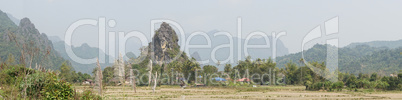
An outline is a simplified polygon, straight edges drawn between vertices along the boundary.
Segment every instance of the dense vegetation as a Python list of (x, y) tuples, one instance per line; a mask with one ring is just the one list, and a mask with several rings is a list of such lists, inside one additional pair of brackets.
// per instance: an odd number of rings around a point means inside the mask
[[(293, 62), (286, 63), (285, 68), (278, 68), (274, 62), (270, 59), (258, 59), (254, 61), (251, 60), (251, 57), (247, 57), (245, 61), (239, 61), (239, 64), (233, 67), (229, 64), (224, 65), (225, 67), (224, 71), (218, 71), (217, 67), (212, 65), (206, 65), (201, 68), (197, 67), (192, 67), (193, 69), (186, 68), (186, 66), (198, 66), (198, 64), (189, 62), (185, 63), (180, 63), (174, 62), (167, 65), (169, 66), (174, 64), (180, 67), (174, 67), (172, 71), (177, 71), (184, 74), (189, 72), (190, 78), (187, 80), (189, 84), (195, 84), (194, 71), (200, 70), (198, 74), (209, 79), (219, 77), (230, 80), (223, 82), (217, 82), (220, 84), (212, 84), (208, 81), (205, 85), (212, 86), (227, 86), (250, 85), (254, 84), (263, 85), (305, 85), (307, 90), (315, 90), (338, 91), (345, 89), (352, 91), (357, 91), (357, 89), (369, 89), (370, 91), (379, 90), (402, 90), (402, 69), (398, 72), (399, 74), (394, 73), (394, 76), (381, 76), (376, 73), (368, 74), (359, 73), (361, 74), (344, 73), (337, 71), (338, 81), (332, 82), (313, 72), (311, 68), (305, 65), (299, 66)], [(146, 64), (142, 65), (137, 64), (133, 64), (131, 68), (136, 69), (142, 74), (147, 74), (148, 68), (139, 66), (147, 66)], [(159, 65), (154, 65), (154, 69), (153, 72), (156, 72), (169, 75), (171, 74), (171, 70), (160, 70)], [(325, 70), (326, 66), (324, 62), (309, 62), (313, 66)], [(241, 82), (235, 83), (237, 79), (241, 79), (242, 78), (249, 78), (252, 80), (249, 82)], [(104, 77), (105, 81), (112, 79), (114, 75), (110, 74)], [(103, 73), (112, 73), (113, 70), (106, 68)], [(261, 77), (264, 74), (269, 74), (270, 77)], [(139, 85), (146, 85), (146, 83), (136, 83)], [(160, 76), (161, 79), (167, 76)], [(213, 76), (212, 74), (217, 74), (217, 76)], [(261, 81), (261, 78), (262, 78), (266, 81)], [(147, 82), (147, 75), (145, 79)], [(253, 75), (258, 74), (260, 75)]]
[(74, 69), (70, 66), (69, 62), (65, 60), (53, 49), (52, 44), (47, 38), (46, 34), (41, 34), (30, 21), (28, 18), (22, 19), (18, 27), (14, 23), (10, 23), (10, 20), (6, 14), (0, 11), (0, 76), (1, 80), (0, 83), (0, 98), (5, 99), (78, 99), (99, 99), (101, 98), (90, 91), (79, 93), (74, 90), (71, 83), (76, 82), (81, 82), (86, 79), (92, 78), (89, 74), (75, 73)]
[[(62, 78), (66, 73), (61, 72), (61, 73), (49, 70), (43, 69), (34, 69), (25, 67), (24, 65), (18, 64), (10, 57), (4, 62), (0, 62), (0, 78), (2, 79), (0, 82), (0, 94), (2, 99), (85, 99), (83, 100), (92, 99), (100, 99), (100, 97), (88, 91), (81, 93), (76, 92), (73, 88), (71, 83), (66, 81), (66, 79)], [(63, 66), (67, 66), (64, 63)], [(90, 96), (92, 98), (86, 98)], [(61, 71), (65, 71), (65, 69)]]
[[(291, 85), (305, 85), (307, 90), (326, 90), (331, 91), (338, 90), (338, 91), (342, 90), (345, 85), (346, 89), (356, 91), (361, 88), (373, 90), (375, 89), (384, 90), (402, 90), (402, 70), (400, 70), (398, 75), (390, 76), (380, 76), (376, 73), (369, 74), (365, 74), (361, 73), (357, 76), (354, 74), (338, 72), (338, 81), (336, 82), (332, 82), (327, 80), (313, 72), (309, 67), (305, 66), (297, 66), (295, 63), (291, 62), (287, 63), (285, 69), (281, 70), (285, 73), (286, 77), (286, 84)], [(311, 62), (313, 66), (320, 67), (324, 69), (325, 69), (325, 64), (323, 63)]]
[[(399, 52), (402, 52), (402, 47), (397, 48), (377, 47), (371, 47), (367, 45), (358, 45), (354, 46), (350, 46), (342, 48), (339, 48), (338, 52), (339, 56), (339, 67), (340, 72), (347, 73), (355, 74), (364, 73), (370, 74), (375, 72), (380, 75), (384, 76), (389, 75), (393, 73), (398, 73), (399, 70), (402, 69), (402, 57)], [(304, 52), (305, 57), (304, 59), (309, 62), (311, 61), (324, 62), (326, 61), (327, 51), (327, 46), (325, 45), (316, 44), (316, 45), (309, 49)], [(301, 52), (292, 54), (286, 56), (278, 57), (276, 61), (277, 61), (279, 68), (285, 68), (286, 63), (293, 61), (297, 61), (302, 57)], [(295, 63), (299, 66), (303, 66), (303, 63)]]
[(92, 78), (89, 74), (85, 73), (84, 74), (80, 72), (77, 73), (77, 72), (73, 70), (73, 68), (65, 63), (63, 63), (60, 68), (60, 72), (59, 76), (64, 80), (71, 83), (80, 83), (88, 79), (92, 79)]

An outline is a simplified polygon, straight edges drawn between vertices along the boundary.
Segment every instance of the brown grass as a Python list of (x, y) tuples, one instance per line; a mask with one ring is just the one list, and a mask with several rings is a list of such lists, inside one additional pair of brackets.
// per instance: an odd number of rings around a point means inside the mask
[[(305, 86), (262, 86), (254, 88), (252, 87), (190, 87), (182, 90), (179, 86), (165, 86), (157, 87), (155, 93), (153, 93), (151, 87), (137, 87), (137, 93), (134, 93), (131, 87), (113, 86), (107, 86), (106, 90), (103, 97), (108, 100), (111, 99), (149, 99), (187, 99), (210, 100), (233, 99), (277, 99), (300, 100), (323, 99), (361, 99), (402, 99), (402, 91), (390, 91), (386, 92), (382, 91), (376, 92), (349, 92), (345, 91), (339, 92), (313, 91), (308, 91), (304, 90)], [(84, 89), (89, 86), (76, 86), (76, 90)]]

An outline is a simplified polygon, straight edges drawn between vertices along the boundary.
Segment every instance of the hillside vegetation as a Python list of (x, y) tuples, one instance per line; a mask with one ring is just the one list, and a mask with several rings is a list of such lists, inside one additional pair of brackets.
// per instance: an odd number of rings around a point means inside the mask
[[(356, 75), (360, 73), (372, 73), (376, 72), (383, 76), (388, 75), (394, 73), (398, 73), (398, 71), (402, 69), (402, 55), (399, 54), (402, 52), (402, 47), (396, 48), (389, 48), (385, 46), (379, 47), (372, 47), (368, 45), (358, 45), (356, 46), (349, 46), (342, 48), (338, 48), (339, 67), (338, 67), (341, 72), (346, 72), (351, 73)], [(327, 50), (327, 45), (316, 44), (316, 45), (309, 49), (303, 52), (305, 56), (304, 60), (309, 62), (311, 61), (322, 62), (326, 62)], [(302, 57), (301, 51), (298, 53), (292, 54), (280, 57), (277, 58), (277, 64), (279, 68), (284, 68), (286, 63), (291, 62), (289, 61), (298, 62)], [(295, 63), (300, 66), (305, 63)]]
[(13, 23), (4, 12), (0, 11), (0, 57), (2, 61), (3, 61), (12, 55), (17, 62), (23, 64), (27, 67), (38, 67), (55, 70), (59, 70), (60, 67), (66, 60), (61, 57), (58, 52), (56, 52), (53, 48), (52, 42), (47, 38), (46, 34), (40, 33), (35, 27), (33, 23), (27, 18), (23, 18), (18, 26)]

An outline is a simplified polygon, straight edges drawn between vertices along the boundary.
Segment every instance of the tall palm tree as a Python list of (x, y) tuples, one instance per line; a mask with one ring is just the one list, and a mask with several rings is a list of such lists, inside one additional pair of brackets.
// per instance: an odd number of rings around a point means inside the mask
[[(301, 82), (303, 82), (303, 76), (302, 71), (303, 73), (302, 68), (303, 67), (300, 67), (301, 75)], [(302, 64), (306, 64), (304, 62), (304, 59), (302, 58), (298, 61)]]

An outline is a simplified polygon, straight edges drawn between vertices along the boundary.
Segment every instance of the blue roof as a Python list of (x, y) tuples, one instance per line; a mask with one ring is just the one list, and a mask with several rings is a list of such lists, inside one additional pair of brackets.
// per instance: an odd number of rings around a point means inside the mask
[(226, 81), (226, 79), (218, 77), (213, 78), (211, 79), (215, 79), (217, 81)]

